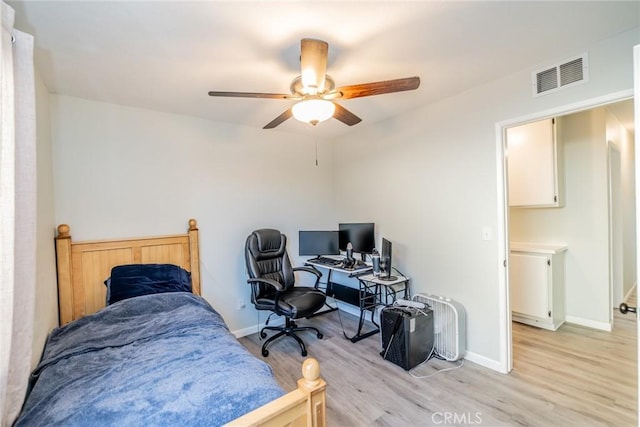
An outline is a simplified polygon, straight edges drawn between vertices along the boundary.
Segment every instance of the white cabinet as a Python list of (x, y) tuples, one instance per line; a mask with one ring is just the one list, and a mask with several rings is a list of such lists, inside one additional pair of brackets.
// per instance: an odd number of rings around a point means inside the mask
[(510, 301), (513, 320), (523, 323), (555, 331), (565, 320), (564, 287), (564, 254), (567, 248), (562, 245), (511, 243), (509, 267)]
[(509, 206), (518, 207), (556, 207), (561, 205), (560, 196), (558, 162), (558, 152), (556, 140), (555, 119), (543, 120), (507, 129), (507, 155), (508, 189)]

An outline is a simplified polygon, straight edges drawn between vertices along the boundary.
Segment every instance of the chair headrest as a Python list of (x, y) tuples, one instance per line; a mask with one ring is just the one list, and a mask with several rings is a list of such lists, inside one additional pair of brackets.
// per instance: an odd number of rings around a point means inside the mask
[(278, 230), (272, 229), (262, 229), (253, 231), (249, 238), (248, 247), (254, 257), (258, 260), (269, 258), (274, 258), (283, 256), (286, 250), (286, 236)]

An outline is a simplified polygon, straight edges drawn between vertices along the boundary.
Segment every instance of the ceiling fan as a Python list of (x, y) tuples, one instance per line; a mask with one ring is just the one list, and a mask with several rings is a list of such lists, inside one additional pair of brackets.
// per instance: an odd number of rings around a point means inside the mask
[(301, 64), (301, 75), (295, 78), (290, 85), (291, 94), (243, 92), (210, 91), (209, 96), (282, 99), (299, 101), (262, 128), (271, 130), (291, 117), (313, 125), (333, 117), (349, 126), (353, 126), (361, 121), (359, 117), (334, 101), (338, 99), (347, 99), (377, 95), (418, 89), (420, 82), (420, 77), (413, 77), (344, 86), (336, 88), (334, 80), (326, 74), (328, 51), (328, 43), (324, 41), (305, 37), (301, 42), (300, 60)]

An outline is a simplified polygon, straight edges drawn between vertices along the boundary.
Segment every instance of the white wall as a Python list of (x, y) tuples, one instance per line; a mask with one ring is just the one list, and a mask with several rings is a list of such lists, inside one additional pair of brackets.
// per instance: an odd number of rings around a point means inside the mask
[[(274, 131), (267, 131), (212, 122), (200, 119), (89, 101), (71, 97), (50, 95), (53, 143), (56, 223), (69, 223), (73, 240), (82, 240), (169, 234), (186, 232), (188, 218), (197, 218), (199, 228), (203, 296), (222, 314), (233, 332), (258, 324), (258, 316), (250, 303), (243, 254), (245, 238), (256, 228), (277, 228), (289, 236), (288, 250), (293, 262), (297, 261), (297, 233), (299, 229), (335, 226), (331, 181), (330, 144), (318, 144), (318, 167), (315, 162), (316, 149), (313, 140)], [(241, 298), (248, 304), (244, 310), (236, 309)]]
[(584, 324), (609, 325), (611, 310), (609, 276), (609, 235), (606, 108), (603, 107), (557, 118), (558, 146), (562, 151), (563, 165), (560, 169), (564, 180), (564, 205), (560, 208), (528, 209), (510, 208), (510, 232), (512, 241), (538, 243), (561, 243), (569, 246), (565, 258), (565, 311), (568, 320)]
[(36, 125), (37, 199), (36, 242), (36, 289), (32, 360), (32, 368), (36, 365), (39, 360), (48, 333), (58, 325), (58, 309), (54, 238), (54, 201), (51, 138), (50, 134), (49, 113), (49, 94), (37, 71), (35, 75), (36, 93)]
[[(496, 124), (612, 93), (632, 89), (632, 46), (640, 41), (640, 34), (636, 29), (559, 58), (550, 58), (548, 62), (432, 104), (390, 120), (353, 130), (348, 136), (334, 141), (340, 148), (340, 156), (335, 157), (337, 203), (340, 218), (367, 217), (376, 222), (378, 243), (382, 235), (394, 242), (394, 262), (410, 277), (414, 292), (427, 292), (448, 296), (462, 303), (467, 311), (468, 348), (472, 359), (497, 368), (502, 357), (500, 344), (500, 276), (505, 275), (495, 235), (500, 213), (497, 188)], [(536, 98), (531, 97), (531, 71), (584, 52), (589, 52), (590, 78), (588, 83)], [(367, 184), (372, 190), (364, 195), (353, 194), (338, 184), (348, 182), (362, 182), (364, 177), (371, 177)], [(491, 241), (482, 240), (482, 228), (488, 225), (495, 234)], [(438, 82), (422, 82), (426, 85)]]

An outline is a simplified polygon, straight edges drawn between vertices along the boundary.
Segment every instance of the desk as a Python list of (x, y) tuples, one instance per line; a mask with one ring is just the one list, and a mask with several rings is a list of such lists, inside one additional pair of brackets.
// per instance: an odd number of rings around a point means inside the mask
[(379, 296), (378, 305), (389, 305), (394, 303), (398, 297), (398, 294), (402, 294), (403, 299), (408, 299), (408, 284), (409, 278), (404, 276), (394, 276), (394, 280), (386, 280), (372, 274), (358, 276), (358, 279), (364, 288), (371, 288), (376, 292), (371, 292)]
[[(332, 280), (332, 275), (334, 271), (340, 273), (345, 274), (348, 278), (352, 278), (371, 273), (371, 266), (366, 265), (355, 269), (349, 269), (343, 268), (341, 264), (334, 265), (323, 263), (315, 262), (313, 258), (305, 263), (307, 265), (317, 269), (326, 269), (328, 273), (326, 281), (327, 289), (327, 294), (355, 306), (359, 306), (360, 297), (357, 288), (346, 286)], [(333, 309), (318, 312), (317, 315), (336, 310), (338, 308), (331, 308)], [(335, 258), (331, 258), (340, 261), (341, 259)]]
[[(381, 305), (387, 305), (394, 302), (400, 293), (405, 299), (408, 294), (408, 286), (409, 278), (402, 276), (397, 276), (396, 280), (390, 281), (383, 280), (371, 273), (371, 267), (356, 269), (344, 269), (340, 265), (334, 266), (314, 262), (311, 260), (306, 262), (306, 264), (313, 267), (328, 270), (327, 281), (327, 289), (330, 290), (337, 285), (344, 286), (331, 280), (331, 276), (334, 271), (346, 274), (350, 278), (356, 278), (358, 281), (357, 297), (353, 302), (358, 305), (360, 311), (358, 327), (355, 335), (351, 337), (345, 335), (345, 337), (354, 343), (380, 332), (380, 327), (374, 318), (377, 307)], [(367, 310), (371, 312), (371, 321), (375, 327), (372, 330), (362, 333)], [(335, 310), (336, 308), (317, 313), (320, 314)]]

